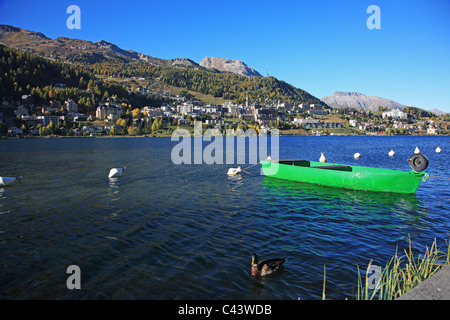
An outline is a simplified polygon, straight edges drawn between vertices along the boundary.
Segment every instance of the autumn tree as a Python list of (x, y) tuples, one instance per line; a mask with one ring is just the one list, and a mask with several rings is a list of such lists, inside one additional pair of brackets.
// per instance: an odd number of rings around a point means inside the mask
[(132, 113), (132, 117), (135, 118), (140, 118), (141, 112), (139, 108), (134, 108), (136, 109), (133, 109)]

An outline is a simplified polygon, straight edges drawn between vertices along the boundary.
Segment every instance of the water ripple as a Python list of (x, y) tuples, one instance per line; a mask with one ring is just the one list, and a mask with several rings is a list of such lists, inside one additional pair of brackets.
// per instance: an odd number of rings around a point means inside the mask
[[(342, 190), (261, 177), (257, 166), (248, 170), (255, 175), (228, 176), (225, 171), (233, 165), (175, 165), (170, 162), (171, 139), (64, 139), (0, 140), (0, 151), (5, 160), (0, 163), (0, 172), (5, 175), (20, 174), (24, 176), (22, 183), (0, 189), (0, 238), (2, 259), (0, 263), (0, 299), (298, 299), (321, 299), (324, 267), (327, 275), (327, 297), (331, 299), (351, 298), (357, 282), (357, 265), (364, 266), (373, 258), (375, 264), (384, 265), (397, 249), (405, 246), (410, 236), (418, 249), (430, 244), (434, 237), (443, 243), (450, 235), (448, 208), (449, 189), (447, 181), (431, 178), (421, 185), (416, 195), (398, 195)], [(314, 160), (322, 150), (332, 162), (354, 164), (353, 153), (359, 151), (363, 156), (357, 164), (406, 170), (404, 160), (417, 145), (429, 155), (430, 163), (429, 173), (438, 176), (446, 176), (449, 163), (450, 142), (443, 137), (292, 137), (281, 137), (281, 156), (288, 158), (299, 157)], [(266, 279), (250, 277), (250, 256), (255, 252), (262, 258), (270, 256), (285, 256), (288, 260), (280, 273)], [(78, 264), (82, 271), (82, 291), (73, 292), (65, 287), (67, 265)], [(125, 175), (117, 179), (106, 178), (110, 167), (127, 166)], [(440, 155), (429, 152), (438, 143), (444, 151)], [(387, 152), (393, 147), (397, 154), (394, 159), (387, 157)], [(380, 153), (385, 148), (386, 155)]]

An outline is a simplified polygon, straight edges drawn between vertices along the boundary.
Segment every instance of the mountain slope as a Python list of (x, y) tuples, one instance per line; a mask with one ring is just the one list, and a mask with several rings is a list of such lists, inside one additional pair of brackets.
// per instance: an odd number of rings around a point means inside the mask
[(262, 76), (257, 71), (252, 68), (248, 67), (244, 62), (237, 60), (232, 60), (223, 58), (213, 57), (206, 57), (201, 61), (200, 60), (199, 65), (209, 69), (215, 69), (224, 72), (230, 72), (238, 75), (247, 76), (245, 77)]
[(447, 114), (447, 112), (442, 111), (438, 109), (431, 109), (433, 110), (429, 110), (429, 111), (434, 113), (435, 114), (439, 116), (442, 115)]
[[(80, 113), (94, 112), (99, 102), (111, 96), (115, 96), (116, 102), (124, 102), (128, 104), (137, 105), (160, 106), (163, 100), (150, 94), (136, 94), (128, 91), (126, 87), (115, 82), (98, 81), (95, 75), (87, 70), (71, 64), (54, 61), (25, 51), (0, 45), (0, 96), (0, 100), (20, 100), (25, 93), (32, 96), (35, 104), (47, 103), (52, 100), (64, 101), (70, 98), (78, 104)], [(64, 88), (55, 88), (56, 83), (65, 83)]]
[(377, 112), (379, 106), (383, 107), (387, 107), (389, 109), (395, 109), (393, 108), (403, 109), (405, 106), (397, 102), (387, 99), (375, 96), (367, 96), (361, 93), (353, 92), (337, 92), (329, 96), (323, 97), (321, 100), (330, 106), (337, 108), (348, 108), (370, 110), (376, 110)]
[[(0, 41), (7, 46), (19, 49), (42, 56), (58, 60), (72, 62), (82, 62), (93, 63), (106, 61), (114, 59), (120, 59), (129, 62), (143, 61), (156, 66), (188, 67), (199, 68), (199, 64), (189, 59), (184, 58), (170, 59), (161, 59), (130, 50), (125, 50), (110, 42), (103, 40), (94, 43), (90, 41), (60, 37), (53, 39), (48, 38), (44, 34), (6, 25), (0, 25)], [(221, 58), (214, 58), (206, 57), (200, 63), (201, 66), (211, 69), (215, 69), (221, 72), (229, 72), (246, 76), (261, 76), (258, 72), (241, 61)]]
[(95, 43), (89, 41), (62, 37), (51, 39), (41, 33), (26, 30), (6, 25), (0, 25), (0, 41), (7, 46), (19, 49), (45, 57), (67, 62), (82, 61), (90, 63), (106, 61), (113, 59), (120, 59), (127, 62), (144, 61), (157, 66), (190, 67), (198, 68), (200, 66), (191, 60), (182, 58), (178, 59), (162, 59), (156, 58), (130, 50), (125, 50), (112, 43), (102, 40)]
[(295, 104), (302, 103), (322, 103), (319, 99), (304, 91), (274, 77), (262, 77), (254, 69), (250, 68), (240, 61), (217, 58), (204, 59), (204, 64), (212, 67), (214, 69), (208, 69), (188, 59), (160, 59), (130, 50), (125, 50), (112, 43), (102, 40), (95, 43), (90, 41), (61, 37), (50, 39), (41, 33), (26, 30), (6, 25), (0, 25), (0, 42), (10, 47), (62, 62), (68, 62), (79, 68), (102, 76), (118, 78), (143, 77), (152, 84), (158, 82), (223, 99), (244, 103), (248, 94), (250, 101), (270, 101), (274, 102), (279, 101)]

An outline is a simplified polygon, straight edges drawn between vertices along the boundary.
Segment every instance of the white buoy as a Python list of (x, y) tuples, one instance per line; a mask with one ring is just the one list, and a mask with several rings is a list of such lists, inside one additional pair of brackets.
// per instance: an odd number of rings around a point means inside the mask
[(361, 156), (361, 154), (359, 153), (355, 153), (354, 156), (355, 159), (359, 159)]
[(388, 153), (390, 157), (393, 157), (395, 154), (394, 150), (392, 148), (391, 151)]
[(323, 152), (321, 152), (321, 156), (319, 160), (319, 162), (326, 162), (327, 161), (325, 157)]
[(414, 153), (417, 154), (421, 153), (420, 152), (419, 148), (416, 146)]
[(226, 173), (229, 175), (237, 175), (240, 171), (241, 173), (241, 168), (240, 166), (237, 168), (229, 168), (228, 172)]
[(126, 167), (119, 167), (117, 168), (112, 168), (109, 173), (108, 178), (118, 177), (122, 175), (124, 169), (125, 171)]
[(271, 158), (269, 154), (266, 160), (271, 160)]
[(16, 177), (0, 177), (0, 187), (2, 187), (10, 185), (15, 182), (20, 181), (22, 178), (22, 176), (18, 176)]
[(437, 152), (435, 153), (440, 153), (441, 152), (441, 148), (438, 146), (435, 151)]

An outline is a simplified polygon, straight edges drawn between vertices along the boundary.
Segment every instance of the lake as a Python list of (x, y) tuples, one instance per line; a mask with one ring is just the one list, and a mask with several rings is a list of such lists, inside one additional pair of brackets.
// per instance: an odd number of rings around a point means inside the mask
[[(411, 239), (414, 251), (421, 253), (437, 238), (438, 245), (446, 249), (450, 234), (450, 195), (449, 180), (434, 176), (450, 177), (450, 138), (446, 136), (393, 136), (381, 137), (349, 136), (343, 137), (326, 136), (322, 137), (279, 137), (279, 158), (299, 158), (317, 161), (323, 151), (329, 163), (351, 164), (409, 171), (407, 160), (417, 146), (429, 159), (429, 179), (421, 184), (415, 195), (363, 192), (317, 186), (280, 180), (260, 175), (260, 166), (253, 166), (239, 176), (227, 176), (226, 171), (238, 164), (174, 164), (171, 159), (172, 149), (178, 144), (169, 138), (94, 138), (0, 139), (0, 176), (23, 175), (22, 182), (0, 189), (0, 299), (321, 299), (325, 267), (327, 299), (353, 299), (358, 281), (357, 266), (365, 270), (370, 260), (376, 265), (385, 266), (396, 251), (403, 252)], [(267, 278), (250, 277), (251, 256), (254, 252), (260, 257), (286, 257), (287, 261), (280, 272)], [(68, 290), (66, 268), (75, 264), (81, 269), (81, 290)], [(125, 175), (116, 179), (108, 179), (109, 168), (126, 166)], [(397, 154), (392, 158), (387, 155), (392, 148)], [(356, 161), (353, 157), (356, 151), (363, 156)], [(434, 151), (438, 144), (443, 151), (439, 154)], [(248, 163), (241, 168), (252, 166)]]

